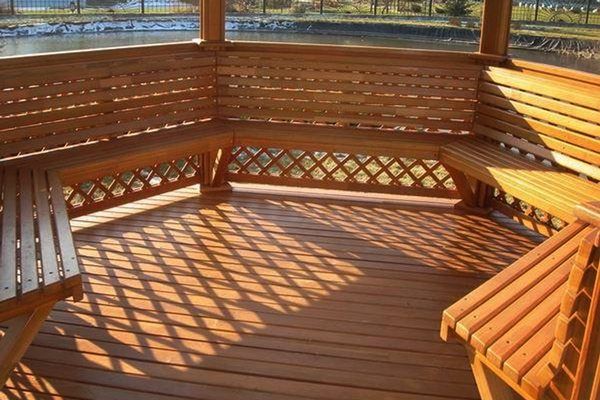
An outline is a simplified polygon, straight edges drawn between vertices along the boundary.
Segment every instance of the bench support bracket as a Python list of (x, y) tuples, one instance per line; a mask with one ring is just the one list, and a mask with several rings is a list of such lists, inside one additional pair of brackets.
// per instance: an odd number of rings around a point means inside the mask
[(480, 395), (483, 400), (517, 400), (518, 397), (511, 388), (487, 367), (472, 350), (467, 349), (472, 369)]
[(232, 152), (232, 147), (227, 147), (219, 149), (215, 152), (211, 152), (209, 158), (207, 168), (207, 175), (205, 179), (205, 183), (201, 186), (201, 193), (220, 191), (227, 191), (231, 190), (231, 186), (226, 181), (227, 174)]
[(11, 372), (24, 354), (46, 319), (55, 303), (54, 302), (40, 306), (29, 313), (17, 316), (7, 321), (3, 322), (8, 324), (8, 328), (5, 332), (4, 336), (0, 339), (0, 388), (4, 386)]

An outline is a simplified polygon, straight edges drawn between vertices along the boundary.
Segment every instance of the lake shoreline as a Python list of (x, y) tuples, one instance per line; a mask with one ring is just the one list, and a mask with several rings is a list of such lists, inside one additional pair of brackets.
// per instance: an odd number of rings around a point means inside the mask
[[(392, 38), (403, 37), (411, 40), (422, 41), (455, 42), (473, 44), (478, 42), (479, 30), (469, 21), (465, 21), (465, 26), (452, 26), (436, 23), (429, 25), (404, 20), (400, 23), (376, 20), (372, 21), (364, 20), (347, 21), (330, 18), (317, 19), (285, 16), (253, 16), (228, 16), (226, 26), (227, 31), (254, 32), (308, 33), (313, 34)], [(0, 37), (10, 37), (111, 32), (176, 31), (197, 31), (200, 25), (196, 16), (143, 16), (97, 16), (93, 19), (56, 21), (27, 23), (24, 17), (13, 18), (10, 24), (0, 22)], [(565, 37), (550, 37), (518, 33), (511, 36), (511, 47), (566, 54), (591, 59), (600, 59), (600, 40), (588, 40)], [(20, 19), (24, 23), (14, 23)]]

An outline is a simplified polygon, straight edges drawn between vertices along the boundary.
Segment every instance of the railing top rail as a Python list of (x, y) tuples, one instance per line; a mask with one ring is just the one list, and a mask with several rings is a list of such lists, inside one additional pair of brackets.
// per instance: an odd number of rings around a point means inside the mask
[(251, 49), (287, 53), (307, 52), (334, 55), (342, 53), (345, 55), (356, 55), (367, 54), (371, 56), (400, 57), (410, 56), (439, 58), (466, 59), (490, 62), (496, 64), (506, 58), (474, 52), (454, 51), (423, 49), (396, 48), (373, 46), (345, 45), (338, 45), (307, 43), (274, 42), (242, 41), (229, 41), (228, 44), (233, 48)]
[(34, 67), (74, 63), (102, 61), (106, 59), (133, 57), (168, 55), (177, 52), (191, 52), (199, 50), (199, 46), (190, 40), (185, 42), (179, 42), (112, 47), (96, 49), (73, 50), (58, 52), (0, 57), (0, 70), (11, 69), (26, 67)]
[(595, 85), (600, 85), (600, 75), (571, 69), (567, 68), (518, 59), (508, 58), (503, 66), (517, 70), (527, 72), (527, 71), (554, 77), (567, 79), (573, 81), (579, 81), (583, 83)]
[(574, 211), (576, 217), (581, 220), (593, 225), (600, 227), (600, 201), (595, 201), (597, 202), (593, 202), (582, 204), (576, 207)]

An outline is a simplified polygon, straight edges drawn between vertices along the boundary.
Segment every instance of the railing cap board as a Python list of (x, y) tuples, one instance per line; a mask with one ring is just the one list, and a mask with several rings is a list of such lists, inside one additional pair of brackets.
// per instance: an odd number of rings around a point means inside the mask
[(597, 86), (600, 85), (600, 75), (561, 67), (538, 63), (518, 59), (508, 58), (502, 66), (523, 72), (547, 77), (548, 78), (558, 78), (565, 79), (572, 83), (576, 81)]
[(574, 213), (577, 218), (584, 221), (596, 226), (600, 226), (600, 201), (596, 201), (578, 205), (574, 210)]
[(47, 66), (61, 64), (89, 62), (95, 62), (107, 60), (113, 60), (117, 58), (138, 57), (164, 55), (183, 52), (196, 52), (204, 50), (191, 41), (187, 42), (179, 42), (156, 44), (137, 45), (118, 47), (112, 47), (97, 49), (90, 49), (37, 54), (0, 57), (0, 70), (20, 68), (43, 65)]
[(485, 54), (470, 52), (450, 51), (419, 49), (392, 48), (386, 47), (347, 45), (336, 45), (305, 43), (265, 42), (237, 41), (229, 42), (236, 51), (263, 51), (295, 54), (305, 52), (309, 52), (313, 54), (322, 54), (326, 56), (338, 55), (353, 56), (367, 55), (370, 57), (384, 57), (389, 58), (409, 56), (423, 58), (444, 59), (448, 61), (453, 61), (457, 60), (466, 61), (492, 61), (497, 62), (503, 60), (503, 57), (492, 56)]

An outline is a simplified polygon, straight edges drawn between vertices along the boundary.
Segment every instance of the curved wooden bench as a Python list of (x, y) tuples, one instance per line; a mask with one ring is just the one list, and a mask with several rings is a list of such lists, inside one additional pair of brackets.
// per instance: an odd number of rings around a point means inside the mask
[(506, 150), (496, 144), (475, 136), (471, 136), (448, 144), (442, 147), (440, 159), (447, 167), (455, 169), (491, 186), (502, 190), (567, 222), (574, 222), (574, 210), (577, 205), (600, 199), (600, 186), (568, 172), (563, 172), (527, 158)]
[(460, 135), (439, 133), (433, 134), (409, 132), (397, 134), (379, 130), (366, 128), (356, 128), (319, 125), (269, 122), (236, 121), (231, 120), (226, 122), (228, 126), (232, 128), (235, 134), (235, 145), (282, 148), (289, 149), (300, 149), (308, 151), (327, 151), (360, 154), (380, 154), (384, 155), (424, 159), (438, 159), (441, 147), (458, 139)]
[[(446, 341), (452, 336), (464, 343), (470, 356), (474, 373), (483, 399), (510, 399), (514, 391), (527, 399), (561, 399), (578, 400), (598, 398), (598, 352), (600, 305), (600, 275), (598, 269), (600, 238), (600, 202), (577, 210), (579, 219), (447, 309), (443, 315), (441, 335)], [(595, 380), (596, 395), (592, 397), (592, 384)]]
[(4, 384), (9, 374), (24, 353), (47, 316), (56, 302), (70, 297), (79, 301), (82, 297), (81, 277), (72, 237), (61, 183), (56, 173), (43, 170), (44, 169), (22, 168), (0, 168), (0, 192), (2, 196), (1, 218), (2, 223), (0, 249), (0, 324), (8, 328), (0, 341), (0, 387)]

